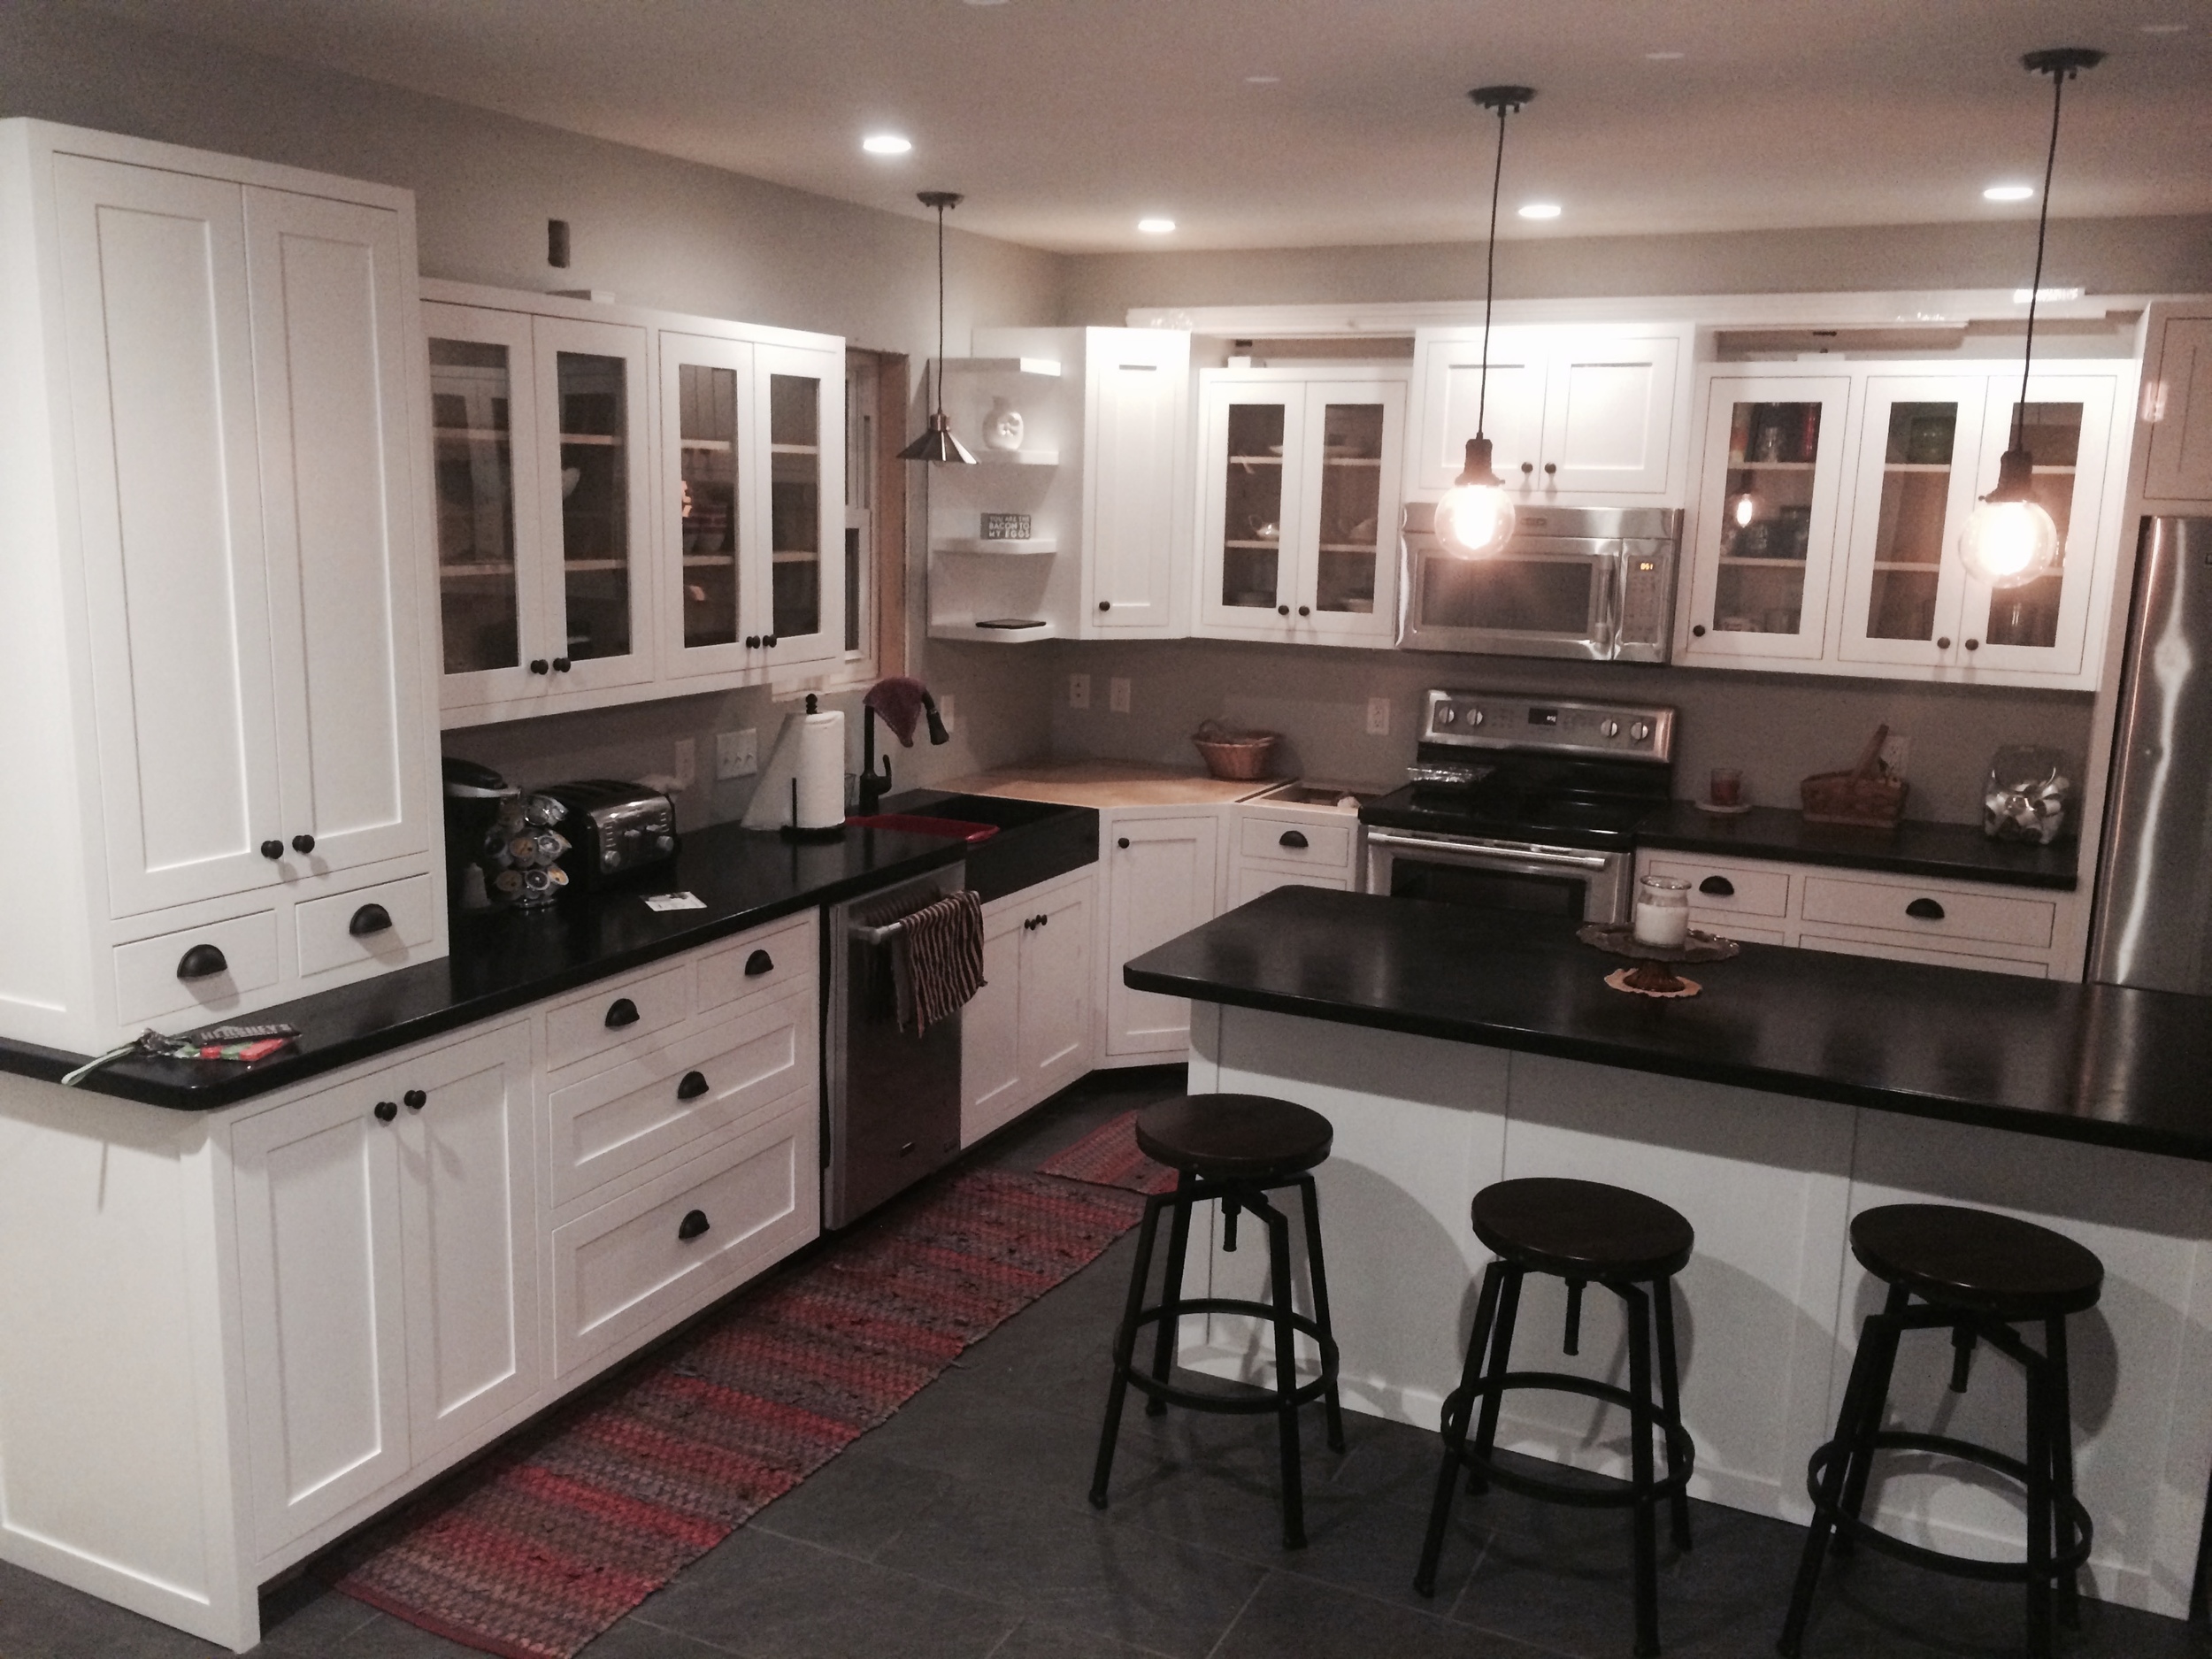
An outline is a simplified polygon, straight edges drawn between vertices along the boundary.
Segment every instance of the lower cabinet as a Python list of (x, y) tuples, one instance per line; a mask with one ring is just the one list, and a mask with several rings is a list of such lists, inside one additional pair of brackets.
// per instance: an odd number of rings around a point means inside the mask
[(1092, 1057), (1096, 875), (1087, 867), (993, 901), (985, 910), (985, 987), (963, 1010), (962, 1144), (971, 1146), (1088, 1071)]
[(1189, 1047), (1189, 1009), (1187, 1000), (1131, 989), (1120, 972), (1125, 962), (1212, 918), (1220, 910), (1219, 838), (1224, 818), (1218, 811), (1166, 809), (1118, 809), (1101, 813), (1104, 880), (1106, 972), (1101, 1064), (1157, 1064), (1183, 1058)]

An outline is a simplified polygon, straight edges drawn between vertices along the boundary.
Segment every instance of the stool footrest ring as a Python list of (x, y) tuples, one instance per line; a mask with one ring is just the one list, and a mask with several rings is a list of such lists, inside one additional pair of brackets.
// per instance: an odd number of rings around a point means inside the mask
[[(2055, 1553), (2039, 1575), (2032, 1574), (2025, 1562), (1989, 1561), (1929, 1548), (1895, 1537), (1861, 1517), (1824, 1502), (1820, 1488), (1829, 1463), (1842, 1448), (1833, 1440), (1816, 1449), (1808, 1463), (1808, 1487), (1816, 1515), (1826, 1519), (1838, 1532), (1894, 1558), (1943, 1573), (1981, 1581), (2025, 1584), (2037, 1575), (2055, 1583), (2074, 1574), (2087, 1562), (2093, 1548), (2093, 1523), (2085, 1506), (2075, 1496), (2062, 1499), (2070, 1515), (2077, 1542), (2064, 1553)], [(2024, 1462), (1990, 1448), (1947, 1436), (1886, 1430), (1872, 1437), (1875, 1449), (1928, 1452), (1978, 1464), (2025, 1485), (2029, 1472)]]
[[(1320, 1348), (1321, 1370), (1317, 1376), (1290, 1390), (1287, 1397), (1274, 1389), (1256, 1395), (1223, 1396), (1199, 1393), (1153, 1378), (1133, 1361), (1121, 1370), (1126, 1383), (1151, 1397), (1188, 1409), (1229, 1414), (1278, 1413), (1286, 1405), (1302, 1406), (1322, 1397), (1337, 1379), (1339, 1368), (1338, 1345), (1312, 1317), (1294, 1311), (1286, 1317), (1294, 1330), (1313, 1340)], [(1179, 1301), (1143, 1310), (1132, 1323), (1132, 1331), (1166, 1318), (1208, 1313), (1226, 1313), (1250, 1316), (1271, 1326), (1280, 1317), (1271, 1303), (1240, 1299), (1211, 1297)]]
[[(1581, 1376), (1542, 1371), (1511, 1371), (1453, 1392), (1443, 1407), (1447, 1452), (1459, 1463), (1513, 1492), (1582, 1508), (1630, 1508), (1646, 1498), (1665, 1499), (1686, 1488), (1694, 1465), (1694, 1444), (1686, 1431), (1668, 1423), (1658, 1408), (1645, 1409), (1626, 1389)], [(1576, 1394), (1619, 1407), (1637, 1420), (1648, 1419), (1667, 1441), (1669, 1473), (1653, 1483), (1647, 1495), (1631, 1487), (1619, 1490), (1571, 1485), (1501, 1465), (1467, 1442), (1464, 1430), (1476, 1401), (1515, 1388), (1530, 1388)]]

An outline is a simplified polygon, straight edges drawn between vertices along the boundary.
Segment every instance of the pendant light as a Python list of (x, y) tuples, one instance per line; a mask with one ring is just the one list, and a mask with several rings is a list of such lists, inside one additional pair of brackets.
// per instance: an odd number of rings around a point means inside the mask
[(973, 465), (976, 458), (952, 433), (943, 404), (942, 379), (945, 343), (944, 214), (948, 209), (956, 206), (964, 198), (957, 193), (941, 191), (918, 192), (918, 200), (935, 211), (937, 220), (938, 308), (938, 350), (934, 389), (937, 396), (924, 434), (900, 452), (900, 459), (943, 462)]
[(2021, 388), (2009, 446), (2001, 457), (1997, 486), (1971, 511), (1958, 545), (1962, 561), (1970, 576), (1996, 588), (2016, 588), (2045, 575), (2059, 559), (2059, 539), (2053, 518), (2032, 495), (2033, 457), (2024, 443), (2024, 426), (2036, 312), (2041, 283), (2063, 86), (2080, 71), (2101, 64), (2106, 54), (2090, 48), (2062, 48), (2029, 52), (2021, 61), (2031, 73), (2051, 75), (2054, 89), (2053, 116), (2039, 224), (2034, 275), (2031, 288)]
[(1495, 239), (1506, 118), (1532, 100), (1534, 89), (1520, 86), (1492, 86), (1474, 89), (1468, 95), (1476, 104), (1497, 112), (1499, 127), (1490, 215), (1486, 283), (1486, 305), (1476, 435), (1467, 442), (1463, 470), (1435, 506), (1434, 531), (1446, 550), (1458, 557), (1479, 557), (1495, 554), (1510, 537), (1517, 518), (1514, 504), (1493, 465), (1493, 446), (1486, 433), (1487, 358), (1494, 289)]

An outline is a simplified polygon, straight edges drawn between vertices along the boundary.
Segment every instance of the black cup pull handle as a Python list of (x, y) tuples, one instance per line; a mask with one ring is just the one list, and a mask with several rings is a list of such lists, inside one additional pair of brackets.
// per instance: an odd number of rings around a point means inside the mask
[(1279, 845), (1284, 848), (1302, 850), (1310, 847), (1309, 839), (1300, 830), (1291, 829), (1282, 833), (1279, 839)]
[(1944, 919), (1946, 913), (1942, 905), (1933, 898), (1921, 897), (1911, 901), (1906, 907), (1906, 914), (1917, 919), (1938, 921)]
[(180, 958), (176, 972), (178, 979), (190, 981), (211, 977), (227, 972), (227, 963), (223, 952), (214, 944), (203, 942), (189, 948)]
[(1732, 882), (1724, 876), (1716, 874), (1707, 876), (1699, 885), (1699, 891), (1703, 894), (1717, 896), (1732, 896), (1735, 892)]
[(427, 1096), (426, 1091), (419, 1088), (406, 1090), (402, 1097), (403, 1102), (410, 1110), (419, 1111), (427, 1104)]
[(677, 1235), (680, 1240), (687, 1242), (707, 1233), (710, 1224), (703, 1210), (695, 1209), (687, 1212), (681, 1219), (677, 1231)]
[(677, 1087), (676, 1094), (680, 1100), (693, 1100), (708, 1092), (710, 1085), (700, 1071), (693, 1070), (684, 1074)]
[(610, 1029), (618, 1029), (636, 1023), (640, 1018), (639, 1010), (632, 999), (622, 997), (614, 1001), (609, 1007), (604, 1017), (604, 1025)]
[(377, 1102), (373, 1108), (373, 1114), (379, 1121), (388, 1125), (393, 1122), (398, 1115), (398, 1105), (390, 1100)]
[(349, 933), (356, 937), (362, 937), (390, 930), (393, 926), (393, 921), (388, 910), (380, 904), (370, 902), (362, 905), (354, 912), (348, 925)]
[(743, 969), (744, 977), (759, 977), (773, 972), (774, 964), (772, 957), (766, 950), (757, 949), (749, 953)]

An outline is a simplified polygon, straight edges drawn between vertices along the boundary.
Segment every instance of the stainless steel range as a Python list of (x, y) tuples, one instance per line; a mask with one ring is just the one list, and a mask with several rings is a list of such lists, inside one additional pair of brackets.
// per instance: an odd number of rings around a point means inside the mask
[(1417, 757), (1407, 786), (1361, 809), (1367, 842), (1367, 892), (1596, 921), (1626, 922), (1632, 902), (1634, 831), (1670, 800), (1675, 710), (1662, 706), (1536, 698), (1525, 694), (1441, 689), (1426, 693)]

